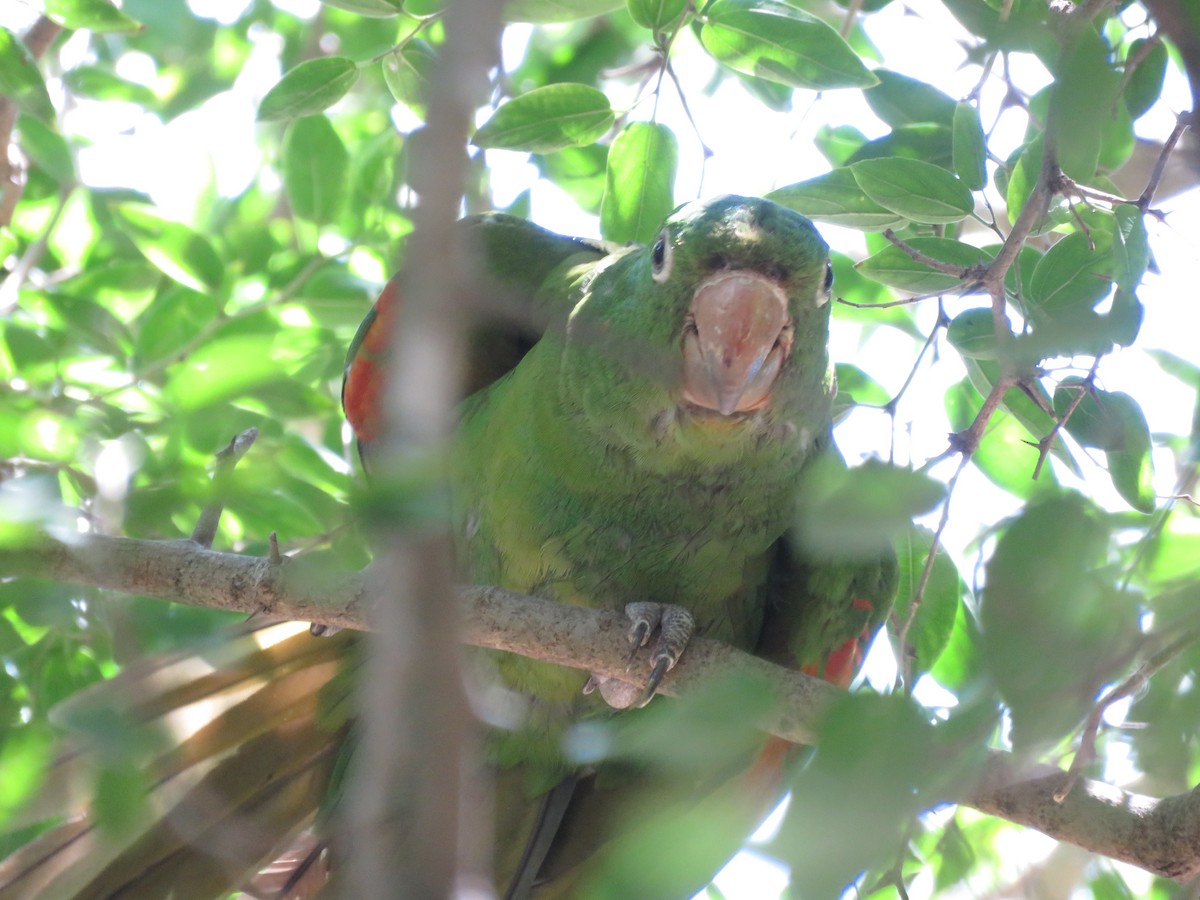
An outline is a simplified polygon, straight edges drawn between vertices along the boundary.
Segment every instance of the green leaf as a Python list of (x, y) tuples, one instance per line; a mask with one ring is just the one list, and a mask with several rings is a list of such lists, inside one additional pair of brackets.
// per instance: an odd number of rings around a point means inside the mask
[(972, 212), (974, 205), (970, 190), (949, 171), (922, 161), (898, 158), (867, 159), (853, 164), (849, 167), (861, 189), (875, 201), (886, 208), (913, 221), (926, 224), (947, 224), (960, 221)]
[(1115, 226), (1113, 236), (1113, 280), (1120, 287), (1128, 291), (1136, 290), (1150, 262), (1150, 252), (1148, 236), (1141, 210), (1130, 204), (1118, 204), (1114, 209)]
[(958, 103), (953, 116), (953, 166), (956, 174), (971, 191), (982, 190), (986, 185), (986, 170), (987, 148), (978, 110), (970, 103)]
[(277, 84), (273, 86), (260, 103), (257, 119), (261, 121), (288, 119), (317, 114), (340, 100), (358, 80), (359, 72), (357, 65), (350, 59), (338, 56), (328, 56), (304, 62), (287, 72)]
[(1094, 29), (1086, 28), (1081, 30), (1073, 46), (1065, 50), (1052, 87), (1047, 122), (1048, 133), (1054, 137), (1057, 162), (1065, 174), (1079, 182), (1089, 182), (1095, 173), (1100, 156), (1102, 136), (1105, 126), (1113, 118), (1117, 99), (1121, 89), (1121, 78), (1108, 59), (1109, 47)]
[(891, 397), (886, 388), (860, 368), (849, 363), (836, 363), (836, 370), (838, 394), (839, 399), (844, 398), (851, 404), (882, 406), (890, 401)]
[(15, 103), (18, 108), (25, 111), (47, 123), (54, 122), (55, 112), (43, 79), (35, 61), (19, 38), (0, 26), (0, 94)]
[(837, 558), (853, 558), (873, 555), (910, 527), (912, 518), (927, 512), (941, 502), (945, 494), (945, 485), (922, 474), (873, 460), (847, 470), (840, 462), (821, 460), (808, 467), (803, 474), (803, 503), (797, 520), (798, 540), (807, 555), (829, 554)]
[(929, 727), (929, 714), (901, 693), (883, 696), (861, 693), (838, 696), (822, 714), (815, 756), (797, 771), (792, 787), (791, 799), (778, 833), (766, 847), (790, 868), (789, 896), (808, 898), (839, 898), (862, 871), (886, 871), (898, 848), (905, 845), (914, 820), (940, 796), (956, 796), (956, 785), (975, 761), (976, 754), (948, 744), (942, 730)]
[[(1044, 493), (1056, 483), (1051, 468), (1044, 468), (1035, 482), (1032, 477), (1038, 457), (1038, 450), (1031, 442), (1036, 438), (1008, 410), (998, 410), (989, 421), (987, 431), (980, 445), (972, 456), (972, 463), (994, 484), (1017, 497), (1027, 500)], [(965, 379), (947, 389), (944, 399), (945, 408), (952, 427), (956, 432), (967, 429), (979, 411), (984, 398), (974, 386), (972, 380)]]
[(1087, 235), (1077, 232), (1068, 235), (1059, 241), (1044, 255), (1035, 268), (1030, 284), (1028, 299), (1031, 310), (1051, 315), (1073, 309), (1092, 307), (1107, 295), (1111, 289), (1109, 274), (1111, 263), (1111, 253), (1098, 251), (1091, 246)]
[(444, 10), (445, 0), (405, 0), (404, 5), (404, 12), (411, 16), (418, 18), (427, 18), (441, 13)]
[[(832, 126), (824, 124), (818, 128), (814, 137), (814, 144), (830, 164), (836, 168), (845, 165), (853, 154), (867, 143), (867, 138), (859, 129), (849, 125)], [(857, 182), (853, 183), (857, 189)]]
[[(890, 244), (884, 249), (859, 263), (857, 267), (862, 274), (891, 286), (916, 293), (927, 293), (950, 289), (963, 283), (964, 277), (940, 272), (914, 259), (900, 247)], [(905, 241), (912, 249), (930, 257), (965, 270), (988, 261), (990, 257), (980, 248), (947, 238), (929, 237), (917, 237)]]
[(659, 224), (674, 207), (674, 188), (678, 151), (676, 139), (672, 131), (663, 124), (636, 122), (628, 125), (617, 136), (609, 149), (605, 191), (600, 210), (601, 233), (605, 239), (618, 242), (634, 241), (648, 243), (654, 239)]
[(142, 24), (105, 0), (46, 0), (46, 13), (47, 17), (68, 29), (86, 29), (99, 33), (134, 33), (142, 30)]
[(130, 102), (145, 106), (153, 104), (156, 98), (154, 92), (149, 87), (121, 78), (108, 69), (92, 65), (76, 66), (63, 75), (63, 82), (72, 93), (101, 100), (112, 100)]
[(1119, 492), (1133, 507), (1145, 512), (1152, 510), (1154, 501), (1150, 483), (1152, 475), (1151, 444), (1146, 420), (1135, 400), (1127, 394), (1107, 392), (1086, 384), (1082, 378), (1072, 377), (1063, 380), (1054, 396), (1055, 410), (1060, 417), (1064, 416), (1081, 391), (1085, 391), (1066, 423), (1066, 429), (1081, 445), (1107, 451), (1112, 480)]
[(948, 169), (953, 164), (952, 127), (933, 123), (919, 123), (897, 126), (886, 136), (866, 142), (851, 155), (846, 164), (851, 165), (862, 160), (886, 157), (898, 157), (918, 160)]
[(615, 119), (608, 97), (602, 92), (585, 84), (565, 83), (536, 88), (509, 101), (475, 132), (472, 142), (481, 148), (523, 150), (536, 153), (549, 153), (568, 147), (591, 144), (607, 132)]
[(1152, 39), (1140, 38), (1131, 43), (1126, 54), (1126, 65), (1141, 54), (1145, 53), (1131, 73), (1126, 71), (1126, 82), (1124, 90), (1125, 105), (1131, 117), (1135, 119), (1146, 113), (1160, 98), (1167, 68), (1169, 55), (1165, 44), (1160, 40), (1154, 40), (1152, 47), (1146, 48)]
[(74, 183), (76, 179), (75, 167), (70, 148), (65, 138), (56, 130), (50, 127), (41, 120), (23, 112), (17, 122), (22, 150), (27, 154), (33, 163), (60, 185), (69, 185)]
[(818, 18), (774, 0), (714, 0), (704, 11), (700, 33), (701, 43), (713, 57), (736, 71), (774, 81), (794, 88), (818, 90), (846, 87), (871, 87), (877, 80), (835, 30)]
[(325, 5), (355, 13), (366, 17), (385, 18), (397, 16), (402, 12), (404, 5), (403, 0), (319, 0)]
[(324, 115), (302, 117), (289, 123), (282, 147), (282, 170), (284, 186), (293, 211), (301, 217), (319, 224), (328, 223), (334, 219), (342, 206), (346, 195), (346, 178), (348, 170), (348, 152), (330, 122)]
[(866, 231), (879, 231), (905, 226), (906, 220), (870, 198), (859, 185), (852, 172), (846, 168), (837, 168), (826, 174), (771, 191), (765, 197), (818, 221)]
[(145, 257), (165, 274), (186, 287), (199, 291), (216, 290), (224, 279), (224, 265), (208, 240), (185, 225), (165, 219), (147, 207), (135, 204), (123, 204), (114, 208), (117, 223)]
[(954, 317), (947, 328), (947, 340), (964, 356), (975, 359), (988, 359), (993, 360), (997, 358), (997, 339), (992, 308), (976, 308), (965, 310)]
[(1060, 493), (1027, 505), (1021, 516), (1006, 529), (987, 565), (981, 609), (983, 647), (986, 663), (1012, 713), (1012, 741), (1019, 752), (1058, 741), (1074, 730), (1093, 705), (1100, 685), (1122, 671), (1138, 629), (1132, 595), (1116, 591), (1104, 569), (1108, 559), (1109, 527), (1101, 513), (1078, 494)]
[(1120, 346), (1127, 347), (1132, 345), (1137, 338), (1144, 315), (1143, 305), (1134, 291), (1119, 287), (1114, 293), (1110, 311), (1104, 318), (1107, 326), (1104, 330), (1105, 337)]
[[(946, 647), (954, 627), (960, 599), (966, 588), (954, 564), (943, 549), (937, 553), (914, 622), (908, 634), (909, 644), (914, 653), (913, 675), (917, 676), (930, 670)], [(911, 603), (924, 572), (928, 555), (933, 545), (933, 532), (927, 528), (913, 525), (896, 543), (899, 566), (899, 581), (896, 597), (895, 620), (902, 623), (907, 620)]]
[(436, 54), (431, 45), (420, 39), (414, 39), (384, 58), (382, 68), (385, 81), (391, 93), (396, 100), (416, 110), (423, 110), (436, 60)]
[(1152, 513), (1156, 507), (1153, 486), (1152, 444), (1146, 419), (1136, 400), (1127, 394), (1116, 392), (1108, 395), (1106, 412), (1115, 420), (1119, 429), (1119, 438), (1116, 448), (1109, 449), (1106, 454), (1110, 477), (1116, 490), (1131, 507), (1143, 513)]
[(931, 676), (939, 683), (956, 692), (978, 682), (982, 664), (979, 642), (978, 626), (974, 615), (966, 603), (959, 603), (953, 627), (945, 648), (930, 672)]
[(1083, 393), (1070, 417), (1064, 427), (1081, 446), (1105, 450), (1118, 446), (1121, 438), (1121, 429), (1108, 402), (1108, 393), (1087, 383), (1082, 377), (1070, 376), (1063, 379), (1056, 388), (1053, 401), (1056, 414), (1061, 418), (1065, 416), (1072, 403)]
[(1007, 187), (1001, 187), (999, 177), (1002, 170), (997, 170), (997, 187), (1005, 194), (1009, 217), (1014, 220), (1020, 213), (1036, 185), (1043, 161), (1044, 151), (1043, 140), (1040, 136), (1024, 146), (1017, 154), (1008, 177)]
[(272, 356), (272, 336), (259, 334), (237, 334), (208, 342), (170, 370), (165, 392), (180, 412), (193, 411), (241, 396), (271, 382), (288, 379), (288, 374)]
[(688, 6), (688, 0), (626, 0), (626, 6), (630, 15), (636, 23), (656, 33), (665, 32), (680, 21)]
[(167, 281), (169, 286), (157, 295), (135, 321), (137, 329), (133, 358), (135, 371), (170, 357), (182, 349), (198, 334), (212, 323), (219, 311), (217, 301), (208, 293), (195, 291)]
[(549, 23), (566, 22), (586, 19), (612, 11), (622, 5), (622, 0), (510, 0), (505, 6), (504, 12), (506, 20), (517, 22)]
[(895, 127), (920, 123), (933, 123), (950, 126), (954, 120), (956, 106), (955, 101), (941, 91), (922, 81), (885, 69), (877, 69), (873, 72), (880, 82), (862, 95), (875, 114), (890, 126)]

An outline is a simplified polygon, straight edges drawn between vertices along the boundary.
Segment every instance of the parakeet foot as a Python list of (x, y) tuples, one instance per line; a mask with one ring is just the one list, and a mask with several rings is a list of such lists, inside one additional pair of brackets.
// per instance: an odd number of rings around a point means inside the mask
[(695, 628), (694, 618), (688, 610), (680, 606), (650, 602), (633, 602), (626, 605), (625, 613), (630, 622), (628, 639), (632, 646), (628, 660), (628, 668), (632, 668), (638, 651), (649, 642), (655, 628), (659, 629), (659, 637), (651, 653), (651, 673), (643, 689), (620, 679), (605, 677), (592, 673), (582, 691), (586, 694), (599, 690), (606, 703), (614, 709), (645, 706), (654, 695), (663, 677), (678, 661), (691, 638)]
[(626, 605), (625, 614), (631, 623), (628, 638), (633, 646), (629, 658), (631, 667), (638, 650), (647, 644), (655, 627), (659, 627), (659, 637), (651, 653), (651, 674), (635, 706), (644, 706), (654, 695), (660, 682), (667, 672), (676, 665), (692, 636), (695, 629), (695, 620), (689, 611), (681, 606), (648, 602), (633, 602)]

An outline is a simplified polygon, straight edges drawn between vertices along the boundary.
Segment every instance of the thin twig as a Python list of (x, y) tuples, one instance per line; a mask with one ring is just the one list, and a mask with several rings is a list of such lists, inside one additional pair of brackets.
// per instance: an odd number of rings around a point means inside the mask
[(942, 504), (942, 512), (917, 585), (910, 601), (907, 616), (897, 634), (897, 643), (900, 653), (900, 663), (905, 692), (911, 694), (913, 687), (911, 675), (911, 655), (908, 648), (908, 637), (921, 605), (932, 574), (938, 552), (941, 546), (941, 539), (948, 525), (951, 501), (959, 478), (971, 459), (967, 454), (963, 454), (953, 475), (947, 483), (947, 492)]
[(1106, 711), (1119, 701), (1131, 696), (1143, 688), (1153, 676), (1185, 649), (1200, 639), (1200, 628), (1193, 628), (1153, 655), (1122, 683), (1111, 690), (1095, 705), (1083, 728), (1079, 746), (1068, 770), (1065, 782), (1054, 792), (1053, 797), (1058, 804), (1064, 802), (1080, 778), (1083, 768), (1095, 759), (1095, 747), (1102, 718)]
[(1190, 128), (1190, 117), (1195, 114), (1190, 112), (1179, 116), (1175, 126), (1165, 142), (1149, 178), (1145, 189), (1136, 202), (1137, 206), (1144, 212), (1148, 211), (1151, 203), (1163, 176), (1170, 156), (1181, 137)]
[(939, 299), (938, 316), (933, 327), (924, 342), (908, 373), (907, 377), (897, 392), (883, 407), (887, 411), (893, 415), (900, 400), (912, 383), (924, 357), (934, 344), (938, 333), (947, 326), (949, 321), (942, 303)]
[(966, 429), (952, 435), (950, 447), (946, 455), (957, 452), (969, 457), (977, 450), (983, 434), (992, 416), (1002, 401), (1008, 389), (1015, 385), (1019, 379), (1013, 376), (1001, 376), (991, 390), (970, 426)]
[(65, 185), (59, 190), (57, 202), (52, 213), (35, 241), (28, 246), (9, 275), (0, 284), (0, 316), (7, 316), (18, 305), (20, 288), (44, 256), (51, 236), (58, 226), (66, 206), (74, 190), (74, 185)]
[(1051, 430), (1038, 444), (1039, 455), (1032, 476), (1033, 481), (1038, 479), (1041, 470), (1050, 453), (1056, 438), (1084, 398), (1089, 392), (1094, 382), (1102, 355), (1097, 355), (1085, 379), (1079, 386), (1078, 391), (1061, 417), (1057, 417)]
[(962, 280), (969, 280), (980, 275), (987, 270), (987, 266), (975, 266), (965, 267), (946, 262), (919, 251), (897, 236), (893, 230), (889, 228), (883, 231), (882, 236), (916, 262), (938, 272), (952, 276)]

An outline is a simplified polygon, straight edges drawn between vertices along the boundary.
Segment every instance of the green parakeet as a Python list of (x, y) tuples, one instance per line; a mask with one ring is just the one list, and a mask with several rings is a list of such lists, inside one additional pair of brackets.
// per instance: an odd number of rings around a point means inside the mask
[[(896, 565), (888, 550), (864, 559), (812, 559), (792, 537), (806, 466), (832, 455), (831, 404), (835, 388), (827, 353), (831, 272), (827, 247), (808, 219), (766, 200), (728, 196), (679, 208), (649, 246), (622, 247), (558, 236), (514, 217), (492, 215), (463, 220), (497, 302), (471, 335), (469, 383), (452, 468), (452, 517), (462, 578), (573, 604), (624, 610), (632, 646), (649, 645), (648, 666), (625, 683), (505, 654), (488, 653), (503, 685), (526, 698), (524, 716), (512, 729), (493, 729), (488, 750), (496, 769), (496, 861), (498, 890), (507, 897), (587, 896), (607, 848), (629, 821), (613, 810), (637, 807), (630, 798), (656, 792), (652, 776), (634, 771), (608, 778), (604, 763), (581, 772), (564, 751), (563, 737), (574, 722), (645, 704), (695, 634), (716, 639), (848, 685), (865, 644), (890, 610)], [(146, 896), (160, 887), (190, 885), (182, 896), (212, 896), (243, 883), (300, 833), (307, 834), (348, 727), (345, 696), (326, 687), (357, 639), (346, 632), (327, 638), (268, 629), (243, 633), (199, 681), (188, 678), (187, 658), (130, 670), (98, 694), (126, 693), (122, 712), (145, 722), (170, 717), (184, 699), (226, 702), (201, 729), (151, 760), (152, 800), (175, 808), (200, 794), (228, 800), (190, 831), (213, 839), (164, 838), (151, 817), (133, 838), (106, 850), (86, 817), (0, 867), (0, 900), (35, 885), (55, 896)], [(368, 464), (380, 435), (380, 399), (392, 324), (402, 313), (402, 283), (392, 281), (361, 328), (349, 353), (342, 401)], [(743, 830), (778, 797), (779, 781), (763, 773), (783, 762), (780, 747), (770, 742), (733, 782), (735, 791), (760, 792)], [(231, 814), (264, 823), (258, 841), (222, 842), (213, 837)], [(679, 880), (642, 896), (685, 896), (700, 888), (724, 859), (708, 859), (696, 883)], [(70, 852), (82, 840), (89, 852)]]

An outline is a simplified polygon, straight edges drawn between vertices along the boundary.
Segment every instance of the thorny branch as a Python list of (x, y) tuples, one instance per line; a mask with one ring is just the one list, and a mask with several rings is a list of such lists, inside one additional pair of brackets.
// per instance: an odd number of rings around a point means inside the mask
[[(358, 628), (365, 626), (369, 593), (364, 572), (320, 576), (300, 558), (273, 565), (270, 560), (208, 550), (188, 541), (159, 542), (100, 536), (82, 537), (72, 544), (48, 541), (32, 547), (0, 549), (0, 577), (37, 576), (217, 608)], [(1166, 877), (1183, 880), (1200, 875), (1200, 794), (1188, 793), (1161, 799), (1135, 794), (1095, 781), (1081, 778), (1060, 804), (1054, 800), (1071, 775), (1051, 765), (1030, 767), (1006, 752), (992, 751), (973, 781), (945, 801), (962, 803)], [(458, 591), (464, 614), (464, 642), (626, 679), (626, 623), (617, 612), (576, 607), (486, 587), (465, 587)], [(821, 711), (840, 691), (826, 683), (712, 641), (697, 639), (662, 684), (661, 693), (674, 697), (697, 689), (705, 682), (735, 674), (762, 679), (781, 700), (775, 715), (760, 722), (764, 729), (792, 741), (811, 742), (817, 736)]]

